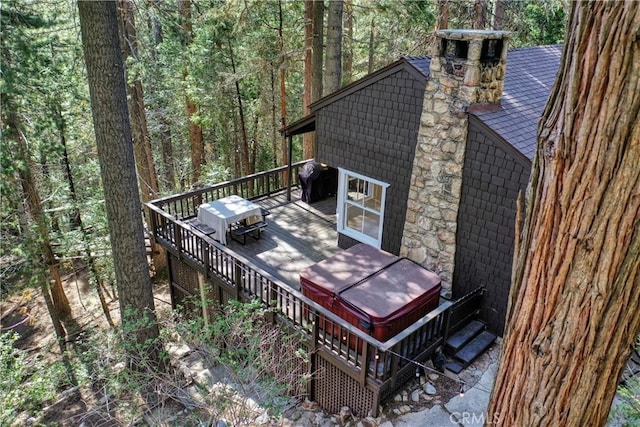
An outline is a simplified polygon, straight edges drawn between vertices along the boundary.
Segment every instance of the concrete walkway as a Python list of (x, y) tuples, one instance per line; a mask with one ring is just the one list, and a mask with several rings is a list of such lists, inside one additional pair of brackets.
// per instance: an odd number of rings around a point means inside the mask
[(448, 401), (437, 404), (428, 409), (407, 413), (395, 420), (382, 423), (379, 427), (440, 427), (463, 426), (483, 426), (487, 420), (486, 412), (497, 369), (497, 363), (499, 355), (499, 345), (495, 344), (492, 348), (481, 356), (469, 367), (455, 377), (471, 387), (461, 395), (457, 395)]

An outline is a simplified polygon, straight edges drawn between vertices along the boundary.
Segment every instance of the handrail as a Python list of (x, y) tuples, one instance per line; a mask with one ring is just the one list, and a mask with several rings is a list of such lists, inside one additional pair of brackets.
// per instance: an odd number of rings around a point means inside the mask
[(312, 160), (306, 160), (292, 164), (292, 173), (288, 175), (288, 167), (284, 166), (257, 173), (240, 178), (222, 182), (174, 195), (158, 198), (147, 204), (156, 206), (180, 219), (196, 216), (198, 206), (203, 203), (209, 202), (220, 198), (235, 194), (247, 199), (253, 199), (270, 195), (286, 189), (288, 184), (297, 185), (295, 179), (305, 164)]

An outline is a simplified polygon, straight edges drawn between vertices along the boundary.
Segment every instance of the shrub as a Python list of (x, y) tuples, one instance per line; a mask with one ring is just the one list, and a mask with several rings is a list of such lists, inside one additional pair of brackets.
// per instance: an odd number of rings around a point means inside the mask
[(65, 380), (64, 369), (60, 363), (53, 363), (47, 366), (43, 366), (43, 360), (28, 360), (26, 351), (15, 348), (14, 344), (19, 337), (16, 333), (11, 332), (7, 333), (0, 333), (0, 425), (12, 425), (20, 413), (26, 411), (33, 416), (37, 416), (46, 403), (56, 396), (56, 389)]

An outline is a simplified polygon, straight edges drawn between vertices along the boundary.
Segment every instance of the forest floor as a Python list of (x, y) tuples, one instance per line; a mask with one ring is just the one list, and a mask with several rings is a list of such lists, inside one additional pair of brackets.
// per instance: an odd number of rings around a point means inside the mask
[[(0, 300), (1, 325), (3, 331), (10, 329), (18, 333), (19, 337), (14, 345), (28, 354), (29, 363), (45, 366), (61, 360), (59, 348), (47, 309), (39, 289), (24, 287), (18, 292), (3, 296)], [(105, 397), (103, 389), (88, 386), (74, 387), (70, 385), (59, 390), (56, 399), (48, 402), (37, 417), (25, 411), (20, 414), (17, 424), (56, 425), (62, 426), (83, 425), (115, 426), (120, 424), (116, 419), (104, 415)], [(64, 287), (73, 312), (73, 322), (71, 326), (77, 333), (72, 335), (67, 347), (78, 361), (83, 348), (84, 337), (108, 330), (109, 326), (102, 309), (95, 289), (88, 280), (89, 271), (84, 265), (75, 264), (63, 275)], [(411, 401), (412, 392), (419, 389), (422, 394), (422, 386), (417, 379), (413, 381), (390, 402), (385, 405), (383, 413), (377, 418), (378, 423), (397, 419), (409, 410), (415, 412), (446, 401), (458, 394), (458, 385), (447, 378), (434, 378), (430, 379), (439, 392), (434, 396), (425, 396), (417, 401)], [(322, 419), (329, 425), (335, 425), (330, 420), (340, 419), (339, 414), (324, 414), (314, 405), (307, 402), (300, 402), (296, 405), (294, 400), (294, 406), (289, 405), (288, 410), (278, 424), (283, 425), (298, 425), (302, 414), (315, 420)], [(168, 283), (164, 277), (156, 277), (153, 282), (155, 304), (159, 319), (167, 319), (172, 315)], [(113, 321), (119, 323), (119, 308), (117, 300), (108, 297), (108, 304)], [(178, 418), (173, 421), (183, 425)], [(175, 413), (181, 409), (177, 404)]]
[[(27, 353), (27, 360), (30, 365), (45, 366), (61, 361), (61, 355), (47, 307), (39, 289), (25, 286), (19, 280), (10, 284), (5, 282), (3, 288), (20, 288), (20, 291), (9, 294), (4, 293), (0, 299), (0, 325), (3, 332), (11, 330), (19, 334), (14, 346)], [(88, 279), (89, 271), (85, 266), (75, 263), (69, 267), (62, 277), (65, 290), (73, 315), (72, 321), (65, 324), (69, 337), (67, 347), (76, 357), (83, 349), (82, 345), (85, 336), (109, 330), (109, 325), (101, 307), (97, 292)], [(99, 414), (91, 415), (92, 409), (101, 406), (100, 400), (103, 396), (102, 390), (91, 390), (87, 387), (73, 387), (69, 386), (66, 390), (60, 390), (56, 400), (48, 403), (43, 409), (40, 417), (34, 419), (30, 413), (22, 413), (17, 422), (21, 425), (34, 423), (45, 425), (80, 425), (84, 420), (84, 425), (116, 425), (103, 419)], [(163, 315), (169, 316), (171, 308), (167, 280), (154, 280), (153, 288), (156, 310)], [(106, 297), (110, 315), (115, 323), (119, 322), (119, 308), (118, 301), (111, 297)], [(77, 332), (70, 334), (71, 328)], [(38, 376), (37, 369), (34, 377)]]

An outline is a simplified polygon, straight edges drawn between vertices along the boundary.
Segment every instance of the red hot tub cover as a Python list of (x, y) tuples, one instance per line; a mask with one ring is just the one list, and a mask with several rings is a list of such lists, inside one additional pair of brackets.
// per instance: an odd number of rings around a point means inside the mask
[(439, 276), (406, 258), (400, 258), (366, 245), (359, 245), (305, 269), (301, 274), (302, 293), (358, 328), (367, 332), (380, 341), (386, 341), (406, 328), (438, 306), (441, 284)]
[(300, 273), (303, 294), (306, 286), (314, 289), (325, 296), (336, 296), (342, 291), (370, 276), (390, 264), (397, 261), (398, 257), (369, 245), (361, 243), (304, 269)]

